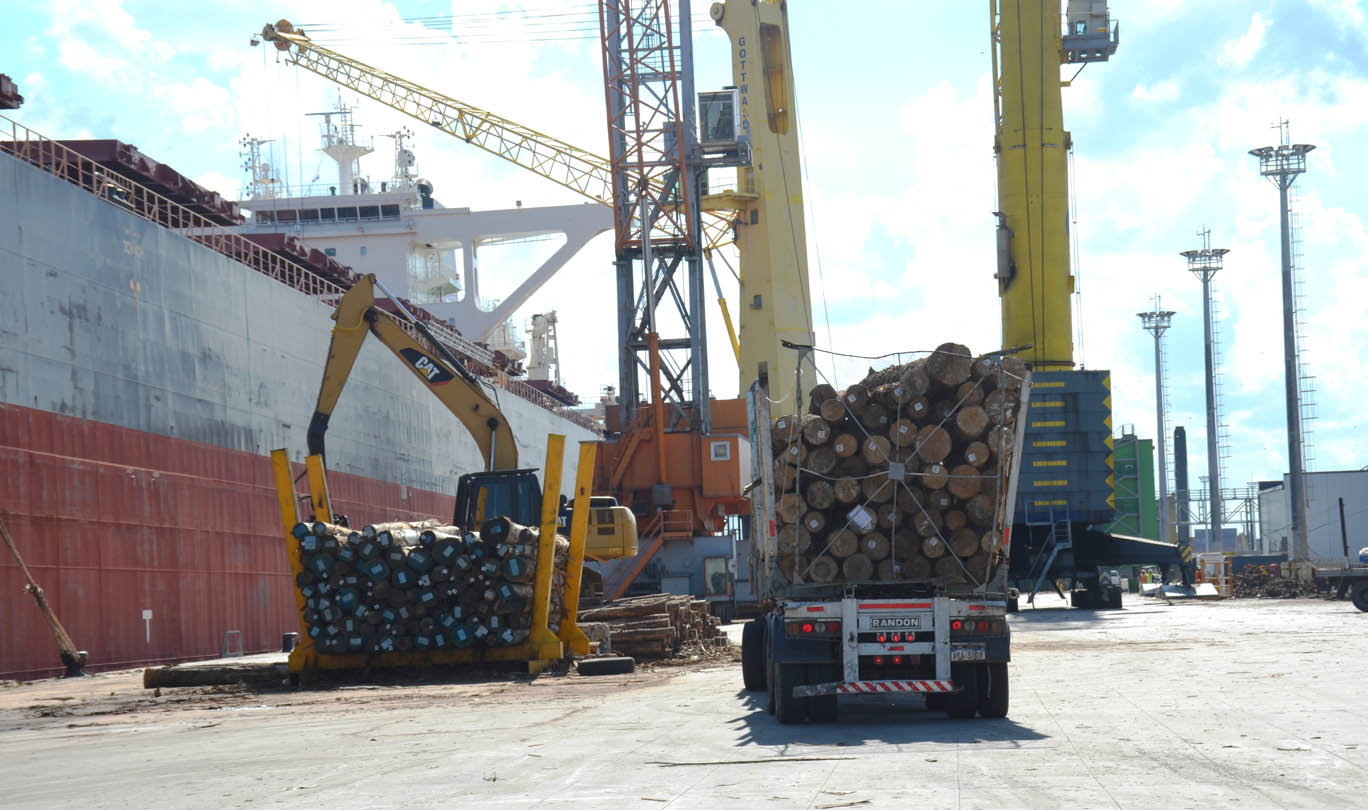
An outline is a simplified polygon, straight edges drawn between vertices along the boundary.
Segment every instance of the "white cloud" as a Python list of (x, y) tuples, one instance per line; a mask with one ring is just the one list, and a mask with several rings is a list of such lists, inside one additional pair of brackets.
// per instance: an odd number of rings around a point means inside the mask
[(1365, 13), (1362, 0), (1310, 0), (1311, 5), (1325, 9), (1342, 28), (1362, 33), (1365, 22)]
[(194, 134), (213, 129), (219, 130), (233, 125), (234, 105), (228, 89), (218, 85), (201, 76), (187, 82), (174, 82), (155, 88), (154, 93), (166, 102), (170, 108), (180, 116), (181, 128), (186, 134)]
[(177, 52), (170, 43), (156, 38), (146, 29), (139, 26), (131, 14), (122, 7), (122, 0), (56, 0), (51, 4), (52, 22), (45, 34), (56, 42), (60, 62), (71, 71), (85, 75), (89, 80), (97, 84), (135, 89), (149, 81), (151, 69), (168, 61)]
[(1272, 19), (1265, 19), (1260, 12), (1255, 12), (1251, 19), (1249, 27), (1245, 34), (1240, 37), (1225, 44), (1220, 61), (1224, 64), (1238, 68), (1247, 65), (1257, 54), (1263, 46), (1266, 32), (1272, 23)]
[(1141, 101), (1175, 101), (1178, 97), (1178, 86), (1175, 79), (1170, 78), (1150, 85), (1137, 84), (1132, 93), (1132, 98)]

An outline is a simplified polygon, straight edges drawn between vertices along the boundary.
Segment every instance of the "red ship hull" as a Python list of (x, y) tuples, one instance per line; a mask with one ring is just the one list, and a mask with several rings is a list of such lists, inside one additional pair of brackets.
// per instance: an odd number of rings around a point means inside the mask
[[(244, 652), (279, 650), (282, 634), (299, 629), (269, 457), (6, 404), (0, 404), (0, 509), (24, 560), (78, 647), (89, 652), (88, 670), (98, 671), (218, 656), (226, 631), (239, 631)], [(14, 560), (0, 553), (0, 679), (33, 679), (62, 673), (55, 644)], [(351, 518), (352, 525), (418, 516), (450, 516), (454, 497), (344, 473), (329, 473), (333, 508)]]

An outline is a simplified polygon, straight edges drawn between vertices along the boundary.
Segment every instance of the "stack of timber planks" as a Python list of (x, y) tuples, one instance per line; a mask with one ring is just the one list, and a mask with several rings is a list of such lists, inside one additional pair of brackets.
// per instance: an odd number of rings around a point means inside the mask
[(790, 583), (844, 583), (939, 579), (949, 584), (984, 583), (1007, 555), (1000, 527), (1025, 369), (1018, 357), (975, 356), (963, 345), (947, 343), (915, 361), (869, 372), (865, 379), (841, 391), (820, 384), (810, 393), (808, 413), (775, 418), (771, 432), (777, 570)]
[(619, 600), (609, 605), (579, 612), (579, 621), (604, 623), (608, 625), (610, 644), (614, 652), (639, 658), (662, 658), (677, 654), (687, 646), (722, 646), (726, 644), (726, 637), (717, 618), (710, 614), (707, 601), (679, 595), (658, 594)]
[[(527, 640), (532, 626), (533, 598), (540, 538), (538, 530), (501, 518), (485, 522), (478, 533), (432, 521), (387, 523), (367, 526), (360, 531), (322, 522), (301, 522), (292, 529), (302, 564), (295, 582), (304, 601), (303, 618), (309, 635), (322, 653), (383, 653), (491, 646), (514, 646)], [(559, 631), (569, 543), (559, 535), (554, 541), (554, 559), (548, 624), (553, 632)]]

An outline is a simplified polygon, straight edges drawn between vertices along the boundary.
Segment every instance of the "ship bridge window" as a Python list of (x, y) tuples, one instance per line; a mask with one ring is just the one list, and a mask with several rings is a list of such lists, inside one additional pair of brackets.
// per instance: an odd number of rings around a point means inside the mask
[(255, 222), (262, 224), (267, 224), (274, 223), (275, 219), (274, 212), (268, 211), (259, 211), (255, 213)]
[(320, 221), (329, 222), (336, 221), (336, 209), (332, 208), (319, 209), (319, 215)]
[(319, 213), (318, 209), (302, 209), (299, 213), (299, 218), (301, 222), (317, 222), (319, 219)]
[(380, 214), (379, 213), (379, 206), (361, 206), (359, 209), (361, 219), (378, 219)]
[(336, 248), (324, 248), (324, 254), (330, 257), (334, 257), (338, 254)]
[(355, 220), (357, 217), (357, 209), (354, 207), (342, 207), (337, 209), (337, 220), (342, 221)]
[(400, 210), (398, 204), (382, 205), (381, 208), (381, 218), (388, 219), (398, 218), (400, 215)]
[(294, 223), (297, 219), (297, 211), (293, 210), (279, 210), (276, 215), (276, 221), (283, 223)]

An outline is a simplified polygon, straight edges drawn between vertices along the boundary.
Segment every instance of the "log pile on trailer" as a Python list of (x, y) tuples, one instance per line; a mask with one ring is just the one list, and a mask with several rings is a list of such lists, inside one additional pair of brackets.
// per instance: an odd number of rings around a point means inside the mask
[(600, 622), (608, 625), (610, 644), (614, 652), (639, 658), (661, 658), (676, 654), (689, 645), (717, 646), (726, 645), (726, 635), (720, 628), (718, 619), (710, 614), (707, 600), (698, 600), (686, 595), (657, 594), (620, 600), (609, 605), (579, 612), (580, 622)]
[[(358, 531), (324, 522), (301, 522), (291, 531), (299, 546), (302, 568), (295, 582), (303, 599), (306, 630), (322, 653), (384, 653), (478, 647), (509, 647), (526, 642), (530, 635), (540, 530), (500, 518), (485, 522), (478, 532), (439, 524), (437, 520), (369, 525)], [(556, 537), (548, 627), (557, 633), (564, 610), (563, 595), (569, 548), (567, 539)]]
[(937, 579), (949, 584), (981, 584), (990, 579), (1009, 551), (1001, 526), (1011, 524), (1006, 497), (1025, 367), (1016, 356), (975, 356), (964, 345), (945, 343), (923, 358), (875, 371), (840, 392), (823, 383), (810, 392), (807, 413), (774, 418), (770, 437), (778, 574), (790, 583), (855, 583)]

